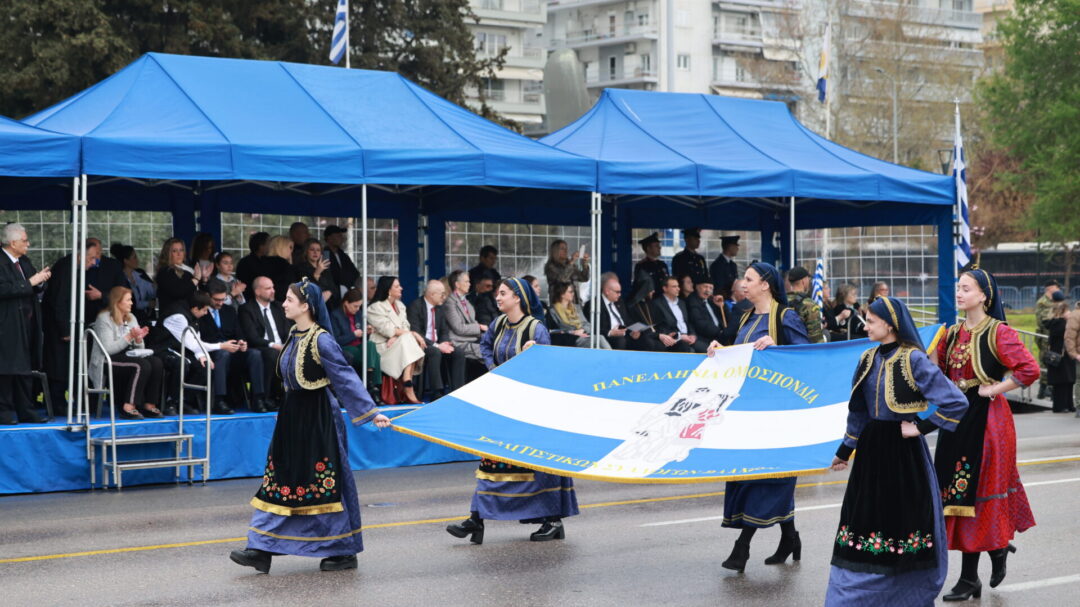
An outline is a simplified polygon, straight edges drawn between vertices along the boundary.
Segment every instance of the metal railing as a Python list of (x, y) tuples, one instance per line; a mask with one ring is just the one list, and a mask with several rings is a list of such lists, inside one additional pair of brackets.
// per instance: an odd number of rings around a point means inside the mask
[[(206, 395), (205, 410), (205, 450), (203, 468), (203, 484), (208, 480), (210, 473), (211, 439), (211, 414), (213, 394), (211, 384), (212, 368), (213, 364), (209, 354), (194, 328), (188, 325), (183, 331), (180, 342), (181, 350), (179, 392), (179, 433), (183, 435), (183, 413), (185, 393), (185, 388), (202, 391)], [(184, 354), (184, 343), (189, 335), (197, 346), (205, 362), (205, 386), (185, 383), (187, 358)], [(188, 477), (190, 483), (193, 476), (193, 466), (189, 466)], [(176, 468), (178, 475), (180, 467)]]

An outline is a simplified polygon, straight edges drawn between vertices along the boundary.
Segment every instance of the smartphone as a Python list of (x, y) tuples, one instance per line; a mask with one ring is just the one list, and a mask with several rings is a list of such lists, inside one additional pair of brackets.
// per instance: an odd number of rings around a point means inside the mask
[(322, 258), (327, 261), (331, 260), (330, 259), (330, 251), (328, 250), (323, 250), (322, 254)]

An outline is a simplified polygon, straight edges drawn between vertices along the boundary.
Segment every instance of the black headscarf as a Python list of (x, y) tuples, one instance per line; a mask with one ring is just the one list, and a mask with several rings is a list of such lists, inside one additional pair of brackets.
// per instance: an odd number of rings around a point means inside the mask
[(895, 329), (899, 341), (913, 343), (921, 349), (925, 349), (912, 317), (906, 305), (899, 299), (882, 295), (869, 305), (870, 311)]
[(989, 316), (1003, 322), (1006, 322), (1006, 317), (1000, 291), (993, 275), (983, 269), (975, 268), (965, 272), (965, 274), (971, 276), (977, 283), (985, 295), (984, 309)]
[(764, 262), (754, 262), (749, 267), (753, 269), (769, 284), (778, 302), (786, 307), (788, 303), (782, 279), (779, 272), (775, 266)]

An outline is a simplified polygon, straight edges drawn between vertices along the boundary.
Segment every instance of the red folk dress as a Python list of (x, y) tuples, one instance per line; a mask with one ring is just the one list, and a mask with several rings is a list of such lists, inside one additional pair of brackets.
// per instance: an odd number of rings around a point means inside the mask
[[(998, 394), (989, 403), (984, 437), (979, 481), (976, 492), (975, 516), (945, 516), (949, 549), (965, 552), (981, 552), (1005, 548), (1016, 532), (1022, 532), (1034, 526), (1035, 522), (1016, 464), (1016, 435), (1012, 413), (1004, 396)], [(1016, 381), (1026, 386), (1039, 379), (1040, 371), (1038, 363), (1022, 343), (1014, 329), (1001, 322), (996, 331), (996, 343), (998, 359)], [(955, 383), (976, 378), (970, 357), (963, 355), (966, 349), (969, 353), (972, 334), (961, 323), (956, 341), (950, 352), (945, 339), (940, 340), (937, 351), (938, 364), (949, 379)]]

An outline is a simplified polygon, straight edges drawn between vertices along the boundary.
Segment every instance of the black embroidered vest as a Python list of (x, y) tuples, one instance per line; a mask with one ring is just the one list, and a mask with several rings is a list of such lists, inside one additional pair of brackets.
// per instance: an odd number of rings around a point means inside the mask
[[(901, 345), (892, 354), (886, 356), (882, 363), (885, 399), (886, 404), (891, 411), (900, 414), (915, 413), (927, 410), (929, 404), (915, 382), (912, 368), (911, 357), (916, 348)], [(849, 410), (858, 410), (860, 401), (854, 397), (862, 387), (870, 373), (874, 358), (880, 347), (873, 347), (862, 354), (855, 376), (857, 380), (853, 382), (852, 397), (849, 403)]]
[[(998, 326), (1002, 324), (999, 320), (989, 317), (971, 331), (971, 354), (970, 361), (976, 377), (980, 385), (987, 385), (1002, 381), (1008, 370), (999, 358), (996, 340)], [(956, 324), (950, 328), (946, 337), (946, 360), (950, 359), (958, 338), (960, 329), (963, 323)]]
[[(296, 341), (295, 373), (297, 382), (304, 390), (316, 390), (327, 386), (331, 383), (322, 364), (317, 344), (319, 335), (328, 333), (316, 324), (311, 329), (302, 332), (294, 329), (290, 335), (289, 342)], [(281, 351), (279, 357), (289, 350), (289, 343)], [(280, 362), (277, 366), (280, 375)]]

